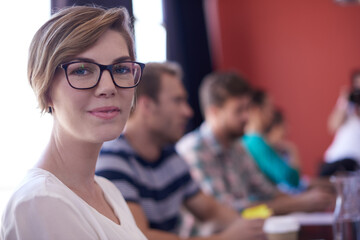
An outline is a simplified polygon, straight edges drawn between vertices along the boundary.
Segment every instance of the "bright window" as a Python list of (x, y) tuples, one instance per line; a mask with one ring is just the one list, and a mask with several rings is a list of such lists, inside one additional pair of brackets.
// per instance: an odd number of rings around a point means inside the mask
[(166, 60), (166, 31), (163, 23), (162, 0), (133, 0), (133, 8), (135, 20), (135, 38), (136, 44), (137, 60), (145, 63), (148, 62), (162, 62)]
[(41, 116), (37, 103), (26, 76), (28, 49), (31, 39), (35, 32), (50, 16), (50, 0), (29, 1), (25, 0), (18, 1), (3, 1), (1, 4), (2, 11), (0, 15), (1, 42), (0, 47), (1, 56), (0, 61), (1, 84), (0, 105), (1, 114), (0, 123), (0, 150), (1, 154), (0, 161), (0, 214), (10, 194), (23, 178), (29, 168), (38, 160), (39, 156), (47, 141), (51, 130), (51, 118), (48, 116)]

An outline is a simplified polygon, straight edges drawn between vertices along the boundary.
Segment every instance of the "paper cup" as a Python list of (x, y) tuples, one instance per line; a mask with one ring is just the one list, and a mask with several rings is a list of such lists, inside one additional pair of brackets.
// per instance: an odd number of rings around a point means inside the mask
[(290, 216), (277, 216), (273, 217), (267, 218), (264, 224), (264, 232), (266, 233), (268, 240), (297, 240), (298, 238), (298, 234), (300, 227), (300, 225), (296, 219)]

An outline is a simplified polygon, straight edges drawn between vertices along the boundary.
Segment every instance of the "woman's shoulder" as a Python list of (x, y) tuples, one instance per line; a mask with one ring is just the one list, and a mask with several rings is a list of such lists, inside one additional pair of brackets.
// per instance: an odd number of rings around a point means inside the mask
[(62, 198), (68, 194), (70, 190), (55, 176), (51, 173), (43, 169), (38, 168), (34, 168), (29, 170), (27, 174), (16, 190), (14, 192), (9, 201), (8, 205), (12, 205), (14, 207), (22, 203), (26, 202), (42, 197), (51, 197), (59, 199)]
[(47, 171), (42, 169), (31, 169), (26, 176), (23, 181), (10, 199), (3, 214), (2, 223), (1, 227), (6, 239), (21, 239), (32, 235), (32, 239), (54, 239), (48, 236), (63, 236), (63, 239), (71, 239), (67, 235), (82, 236), (81, 239), (92, 239), (91, 236), (95, 234), (94, 229), (85, 221), (90, 221), (92, 214), (85, 202), (80, 198), (58, 179), (54, 175)]

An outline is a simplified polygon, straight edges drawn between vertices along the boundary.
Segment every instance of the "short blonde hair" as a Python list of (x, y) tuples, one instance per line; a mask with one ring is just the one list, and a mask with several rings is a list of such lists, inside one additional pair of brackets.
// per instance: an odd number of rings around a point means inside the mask
[(131, 59), (135, 60), (134, 44), (128, 12), (125, 8), (112, 8), (106, 10), (98, 7), (90, 6), (73, 6), (59, 11), (38, 30), (32, 40), (29, 51), (28, 68), (28, 79), (34, 91), (38, 101), (41, 112), (47, 112), (49, 100), (49, 91), (52, 85), (52, 80), (59, 65), (69, 60), (73, 57), (83, 52), (94, 44), (106, 30), (111, 29), (120, 32), (126, 41)]

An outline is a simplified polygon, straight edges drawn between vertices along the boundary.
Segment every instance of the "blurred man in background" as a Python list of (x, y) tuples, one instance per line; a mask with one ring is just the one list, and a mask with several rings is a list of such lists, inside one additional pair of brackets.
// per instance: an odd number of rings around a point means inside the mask
[(193, 177), (201, 183), (203, 190), (234, 209), (241, 211), (245, 208), (260, 203), (265, 203), (276, 214), (285, 214), (297, 211), (307, 212), (328, 210), (333, 207), (335, 199), (334, 194), (318, 188), (314, 188), (296, 196), (285, 195), (279, 192), (275, 185), (271, 184), (259, 170), (248, 154), (244, 149), (240, 140), (247, 122), (250, 101), (252, 90), (246, 81), (237, 74), (228, 72), (213, 73), (205, 77), (200, 87), (200, 101), (205, 120), (199, 128), (183, 137), (177, 145), (178, 153), (190, 164)]
[(231, 208), (216, 201), (212, 196), (204, 194), (197, 184), (192, 178), (187, 164), (176, 152), (173, 145), (184, 133), (187, 122), (193, 113), (187, 102), (187, 94), (182, 84), (182, 74), (178, 65), (171, 63), (148, 63), (143, 73), (142, 80), (137, 89), (137, 99), (136, 108), (129, 119), (124, 133), (118, 139), (104, 144), (97, 167), (97, 174), (110, 179), (120, 190), (128, 204), (138, 226), (149, 239), (164, 240), (180, 239), (178, 228), (181, 207), (183, 206), (201, 221), (214, 223), (219, 233), (205, 238), (193, 238), (196, 239), (220, 239), (229, 240), (236, 239), (249, 240), (264, 239), (264, 234), (262, 230), (263, 220), (242, 220), (238, 213)]

